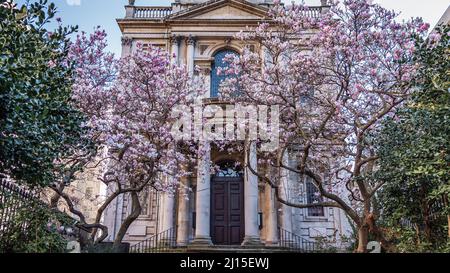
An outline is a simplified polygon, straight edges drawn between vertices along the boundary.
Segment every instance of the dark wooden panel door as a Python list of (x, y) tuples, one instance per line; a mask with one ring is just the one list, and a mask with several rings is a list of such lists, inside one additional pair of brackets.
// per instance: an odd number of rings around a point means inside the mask
[(227, 244), (228, 240), (228, 234), (227, 230), (228, 226), (228, 206), (227, 187), (227, 183), (224, 181), (213, 181), (212, 186), (211, 202), (212, 204), (211, 209), (212, 227), (211, 225), (212, 239), (214, 244)]
[(243, 179), (235, 177), (216, 177), (212, 179), (211, 187), (211, 234), (213, 243), (220, 245), (237, 245), (242, 242), (244, 235), (244, 208)]

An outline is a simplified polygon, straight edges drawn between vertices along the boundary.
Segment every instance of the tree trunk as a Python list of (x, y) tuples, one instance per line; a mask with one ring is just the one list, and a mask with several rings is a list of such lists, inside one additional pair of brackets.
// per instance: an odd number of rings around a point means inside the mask
[[(103, 213), (112, 201), (114, 201), (120, 194), (124, 194), (120, 191), (115, 191), (108, 197), (102, 205), (98, 208), (95, 220), (94, 224), (95, 223), (96, 224), (100, 223)], [(98, 230), (98, 228), (94, 228), (91, 234), (91, 239), (97, 243), (101, 242), (103, 240), (95, 240)]]
[(132, 200), (132, 210), (129, 216), (125, 219), (120, 228), (118, 232), (115, 240), (113, 246), (114, 249), (118, 249), (128, 229), (133, 222), (138, 218), (141, 213), (141, 207), (138, 194), (139, 193), (133, 192), (130, 193)]
[(367, 225), (363, 225), (358, 228), (358, 246), (356, 250), (357, 253), (363, 253), (367, 252), (367, 248), (369, 232), (368, 227)]
[(419, 246), (421, 243), (420, 232), (420, 228), (418, 224), (414, 224), (414, 228), (416, 232), (416, 247), (420, 247)]
[(427, 198), (426, 193), (426, 188), (422, 185), (420, 189), (421, 199), (421, 205), (423, 221), (424, 229), (424, 234), (426, 239), (426, 243), (431, 241), (431, 231), (430, 212), (430, 208), (429, 203), (426, 198)]
[(427, 201), (423, 201), (423, 207), (422, 205), (423, 213), (424, 232), (427, 243), (431, 241), (431, 237), (432, 233), (431, 228), (430, 213), (429, 206)]
[(50, 204), (49, 204), (51, 208), (57, 208), (59, 199), (60, 199), (60, 195), (55, 192), (51, 197), (50, 202)]
[(448, 226), (448, 237), (450, 240), (450, 215), (447, 216)]

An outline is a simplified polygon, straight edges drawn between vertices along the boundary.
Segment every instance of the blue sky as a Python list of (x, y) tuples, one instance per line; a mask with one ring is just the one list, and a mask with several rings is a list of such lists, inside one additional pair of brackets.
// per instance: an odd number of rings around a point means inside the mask
[[(115, 19), (124, 17), (125, 13), (124, 6), (129, 0), (48, 0), (57, 4), (59, 11), (58, 17), (62, 18), (64, 24), (79, 25), (80, 30), (91, 32), (94, 27), (99, 25), (106, 30), (109, 36), (109, 49), (115, 53), (120, 54), (121, 49), (120, 40), (120, 31), (116, 23)], [(376, 2), (389, 9), (393, 9), (401, 13), (401, 19), (407, 19), (411, 17), (422, 17), (433, 26), (436, 24), (449, 5), (449, 0), (373, 0)], [(136, 0), (136, 5), (142, 5), (165, 6), (169, 5), (173, 0)], [(305, 2), (310, 5), (318, 5), (321, 0), (306, 0)], [(26, 0), (15, 0), (19, 4), (23, 4)], [(292, 0), (285, 0), (289, 4)]]

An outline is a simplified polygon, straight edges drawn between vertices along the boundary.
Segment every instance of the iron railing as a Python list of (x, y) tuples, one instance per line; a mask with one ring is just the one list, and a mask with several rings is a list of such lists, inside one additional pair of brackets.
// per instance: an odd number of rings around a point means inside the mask
[(155, 19), (164, 18), (171, 14), (172, 12), (172, 8), (170, 7), (135, 7), (134, 10), (134, 18), (144, 18)]
[(294, 252), (318, 252), (319, 250), (318, 244), (315, 242), (310, 241), (300, 236), (279, 227), (278, 230), (279, 231), (280, 247), (288, 249)]
[(174, 227), (169, 229), (155, 235), (130, 247), (130, 253), (154, 253), (171, 252), (176, 246), (176, 228)]
[[(23, 186), (17, 184), (0, 174), (0, 252), (10, 252), (15, 251), (15, 246), (19, 240), (22, 246), (26, 245), (34, 240), (36, 236), (32, 230), (37, 225), (47, 225), (48, 232), (57, 232), (62, 235), (70, 233), (74, 235), (73, 231), (77, 228), (74, 224), (76, 220), (66, 214), (60, 211), (56, 208), (52, 208), (40, 199), (38, 191), (33, 191)], [(31, 218), (26, 214), (30, 212), (40, 216)], [(57, 229), (57, 227), (67, 227), (63, 230)], [(56, 250), (54, 251), (63, 251), (62, 249)]]
[[(7, 236), (12, 230), (17, 228), (16, 219), (22, 209), (29, 207), (30, 203), (36, 202), (37, 198), (37, 194), (30, 191), (2, 178), (0, 181), (0, 239), (3, 242), (8, 239)], [(21, 229), (26, 229), (26, 222), (19, 225)]]

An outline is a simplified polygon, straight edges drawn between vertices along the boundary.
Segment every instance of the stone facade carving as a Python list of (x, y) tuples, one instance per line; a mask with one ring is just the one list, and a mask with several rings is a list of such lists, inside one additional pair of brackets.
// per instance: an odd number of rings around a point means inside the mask
[(133, 41), (133, 38), (124, 36), (124, 37), (121, 38), (122, 47), (123, 46), (131, 46)]
[(186, 38), (186, 44), (189, 45), (195, 45), (196, 41), (196, 38), (194, 36), (190, 35)]

